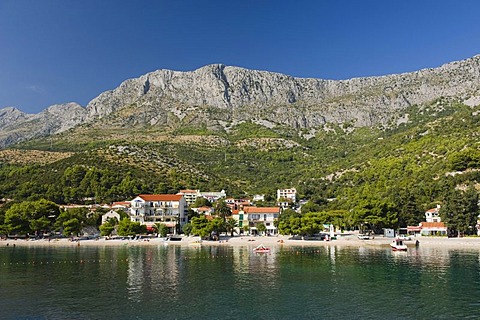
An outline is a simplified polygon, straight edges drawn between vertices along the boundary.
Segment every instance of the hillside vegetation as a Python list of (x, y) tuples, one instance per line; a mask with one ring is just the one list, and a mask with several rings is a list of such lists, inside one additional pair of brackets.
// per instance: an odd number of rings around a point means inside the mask
[(299, 198), (310, 200), (317, 210), (341, 210), (355, 213), (355, 219), (383, 226), (404, 226), (422, 221), (424, 210), (440, 203), (459, 190), (476, 190), (480, 179), (480, 163), (479, 134), (480, 108), (467, 106), (453, 100), (439, 99), (427, 105), (409, 107), (405, 112), (403, 123), (393, 124), (388, 128), (354, 128), (349, 124), (325, 126), (324, 130), (317, 130), (314, 137), (304, 138), (307, 133), (284, 126), (266, 127), (251, 121), (232, 124), (226, 130), (212, 130), (202, 125), (161, 130), (157, 127), (145, 125), (121, 130), (81, 127), (44, 139), (32, 140), (0, 153), (0, 197), (18, 200), (33, 200), (44, 198), (59, 203), (82, 202), (107, 202), (129, 199), (140, 193), (174, 193), (181, 189), (226, 190), (229, 196), (242, 197), (260, 193), (274, 197), (277, 188), (296, 187), (300, 194)]

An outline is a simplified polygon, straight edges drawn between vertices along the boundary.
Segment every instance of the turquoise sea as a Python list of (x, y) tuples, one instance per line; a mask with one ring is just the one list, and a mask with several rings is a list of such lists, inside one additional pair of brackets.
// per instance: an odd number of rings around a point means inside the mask
[(200, 248), (160, 245), (156, 246), (88, 247), (0, 247), (0, 319), (413, 319), (441, 319), (480, 318), (480, 249), (466, 251), (425, 248), (412, 249), (405, 253), (391, 251), (387, 248), (321, 247), (277, 247), (269, 254), (254, 254), (250, 247), (206, 246)]

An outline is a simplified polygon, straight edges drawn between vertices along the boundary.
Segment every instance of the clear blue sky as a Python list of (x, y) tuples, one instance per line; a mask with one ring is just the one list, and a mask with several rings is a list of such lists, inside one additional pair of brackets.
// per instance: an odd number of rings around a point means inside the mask
[(480, 54), (480, 1), (472, 0), (330, 0), (283, 0), (193, 0), (189, 1), (173, 0), (0, 0), (0, 107), (14, 106), (28, 113), (36, 113), (54, 103), (77, 102), (84, 106), (103, 91), (115, 88), (125, 79), (136, 77), (156, 69), (193, 70), (208, 64), (216, 63), (277, 72), (299, 77), (339, 79), (415, 71)]

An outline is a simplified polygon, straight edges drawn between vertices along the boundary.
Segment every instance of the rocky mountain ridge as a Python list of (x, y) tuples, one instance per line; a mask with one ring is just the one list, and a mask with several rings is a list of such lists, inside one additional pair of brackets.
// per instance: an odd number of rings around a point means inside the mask
[(59, 133), (72, 128), (84, 122), (86, 114), (86, 109), (76, 103), (55, 104), (37, 114), (27, 114), (13, 107), (9, 107), (0, 109), (0, 147), (4, 147), (15, 143), (33, 138)]
[(123, 82), (113, 90), (104, 92), (94, 99), (84, 108), (75, 103), (54, 105), (35, 115), (26, 114), (14, 108), (0, 109), (0, 148), (23, 140), (62, 132), (88, 122), (93, 126), (129, 128), (137, 126), (158, 127), (165, 130), (180, 126), (205, 126), (210, 129), (223, 129), (230, 124), (248, 120), (273, 124), (286, 125), (295, 129), (319, 129), (328, 123), (349, 123), (354, 127), (388, 125), (392, 120), (403, 116), (402, 112), (411, 105), (427, 103), (441, 97), (449, 97), (464, 101), (476, 101), (475, 97), (480, 96), (480, 55), (468, 59), (449, 63), (437, 68), (425, 69), (410, 73), (343, 80), (327, 80), (308, 78), (297, 78), (277, 73), (245, 69), (218, 64), (206, 66), (191, 72), (159, 70)]

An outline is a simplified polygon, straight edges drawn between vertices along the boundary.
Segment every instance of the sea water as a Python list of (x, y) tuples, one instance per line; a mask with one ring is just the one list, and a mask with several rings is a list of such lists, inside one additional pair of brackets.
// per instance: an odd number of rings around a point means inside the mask
[(0, 247), (0, 319), (268, 319), (425, 319), (480, 318), (480, 250), (456, 250), (425, 248), (411, 249), (407, 252), (393, 252), (386, 248), (342, 247), (277, 247), (267, 254), (255, 254), (250, 247), (210, 246), (194, 247), (176, 246), (123, 246), (115, 247)]

